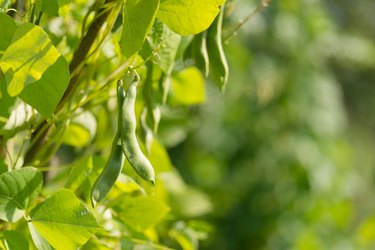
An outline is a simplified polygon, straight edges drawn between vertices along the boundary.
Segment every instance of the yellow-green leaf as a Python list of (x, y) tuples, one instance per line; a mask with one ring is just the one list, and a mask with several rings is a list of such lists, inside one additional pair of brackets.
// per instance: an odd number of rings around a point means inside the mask
[(25, 23), (20, 25), (14, 33), (11, 45), (6, 50), (0, 61), (0, 66), (5, 75), (5, 77), (8, 87), (8, 93), (12, 96), (16, 96), (23, 90), (24, 86), (39, 80), (43, 74), (60, 56), (60, 55), (49, 39), (47, 34), (38, 26), (29, 23)]
[(158, 16), (165, 24), (175, 32), (183, 35), (196, 34), (201, 32), (207, 29), (213, 21), (216, 16), (219, 13), (220, 7), (226, 1), (222, 0), (161, 0), (159, 9)]
[(134, 229), (138, 231), (143, 231), (155, 225), (160, 222), (169, 211), (169, 207), (160, 201), (150, 197), (142, 196), (137, 197), (126, 197), (119, 205), (114, 208), (118, 214), (120, 219), (125, 223)]
[(194, 67), (190, 67), (173, 75), (172, 82), (172, 102), (174, 103), (186, 105), (200, 104), (205, 101), (205, 82), (199, 70)]
[(45, 239), (57, 250), (62, 249), (67, 250), (76, 249), (84, 244), (99, 228), (99, 226), (94, 216), (76, 197), (72, 192), (66, 189), (62, 189), (37, 206), (30, 214), (31, 220), (30, 222), (38, 232)]

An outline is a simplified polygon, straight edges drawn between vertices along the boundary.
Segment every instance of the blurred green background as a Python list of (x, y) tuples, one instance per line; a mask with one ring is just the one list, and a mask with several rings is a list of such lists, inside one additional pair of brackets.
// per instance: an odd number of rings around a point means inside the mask
[[(375, 107), (375, 42), (375, 2), (371, 0), (350, 1), (346, 0), (285, 0), (271, 2), (268, 8), (244, 25), (237, 35), (228, 41), (225, 47), (231, 71), (227, 92), (222, 95), (217, 89), (207, 85), (207, 102), (201, 106), (178, 110), (163, 119), (160, 133), (162, 141), (168, 147), (172, 161), (188, 184), (205, 191), (209, 196), (213, 206), (212, 212), (204, 217), (212, 226), (212, 234), (199, 248), (204, 249), (375, 249), (375, 216), (374, 181), (375, 145), (374, 140), (375, 118), (372, 114)], [(238, 0), (228, 2), (224, 35), (228, 35), (236, 24), (256, 7), (257, 1)]]

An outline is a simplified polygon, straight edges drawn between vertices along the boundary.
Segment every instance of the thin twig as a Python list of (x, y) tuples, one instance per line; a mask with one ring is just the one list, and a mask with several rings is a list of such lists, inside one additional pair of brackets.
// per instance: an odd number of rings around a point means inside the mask
[(231, 33), (226, 37), (223, 40), (224, 42), (229, 40), (234, 36), (235, 36), (240, 28), (246, 23), (256, 16), (256, 14), (257, 14), (265, 9), (271, 1), (272, 0), (260, 0), (259, 4), (257, 6), (251, 13), (238, 23)]

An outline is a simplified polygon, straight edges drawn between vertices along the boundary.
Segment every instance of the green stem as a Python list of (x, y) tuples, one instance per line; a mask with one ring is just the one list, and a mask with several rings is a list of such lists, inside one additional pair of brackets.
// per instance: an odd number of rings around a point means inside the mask
[[(106, 0), (103, 7), (99, 10), (96, 17), (91, 24), (87, 32), (82, 39), (77, 49), (73, 55), (72, 61), (69, 66), (69, 69), (71, 73), (71, 78), (68, 86), (64, 93), (64, 94), (57, 107), (54, 113), (57, 115), (72, 96), (75, 92), (79, 84), (79, 80), (82, 66), (86, 59), (89, 52), (98, 36), (99, 32), (107, 20), (110, 15), (117, 15), (120, 9), (121, 5), (121, 1), (116, 0)], [(45, 120), (36, 128), (31, 137), (34, 142), (29, 148), (26, 153), (24, 159), (24, 166), (31, 164), (35, 159), (35, 157), (45, 143), (47, 136), (51, 129), (51, 124), (48, 124), (46, 120)], [(117, 2), (119, 4), (114, 4), (112, 8), (108, 8), (108, 4)]]

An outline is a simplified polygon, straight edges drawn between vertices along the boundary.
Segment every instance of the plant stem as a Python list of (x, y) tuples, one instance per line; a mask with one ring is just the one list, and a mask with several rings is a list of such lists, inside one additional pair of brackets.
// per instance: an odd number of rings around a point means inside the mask
[[(111, 13), (118, 14), (112, 12), (119, 11), (120, 1), (118, 5), (113, 5), (113, 8), (104, 7), (100, 9), (97, 13), (96, 17), (91, 24), (87, 32), (83, 37), (77, 49), (73, 55), (72, 61), (70, 63), (69, 68), (71, 75), (70, 81), (68, 86), (64, 93), (62, 98), (59, 103), (54, 113), (58, 114), (62, 109), (66, 103), (72, 96), (75, 92), (79, 84), (79, 78), (81, 73), (81, 69), (83, 64), (87, 58), (89, 52), (98, 36), (99, 32), (105, 23), (107, 19)], [(49, 133), (52, 127), (45, 119), (34, 131), (31, 136), (31, 140), (36, 140), (30, 146), (25, 154), (23, 166), (31, 165), (34, 161), (38, 151), (46, 144), (46, 140)], [(119, 0), (106, 0), (104, 4), (105, 5), (115, 2)], [(108, 27), (109, 30), (112, 27)]]
[(257, 6), (255, 10), (254, 10), (247, 16), (241, 21), (239, 22), (230, 34), (223, 39), (224, 41), (228, 41), (229, 40), (234, 36), (235, 36), (238, 31), (242, 26), (253, 18), (254, 18), (256, 14), (257, 14), (266, 8), (271, 0), (261, 0)]

